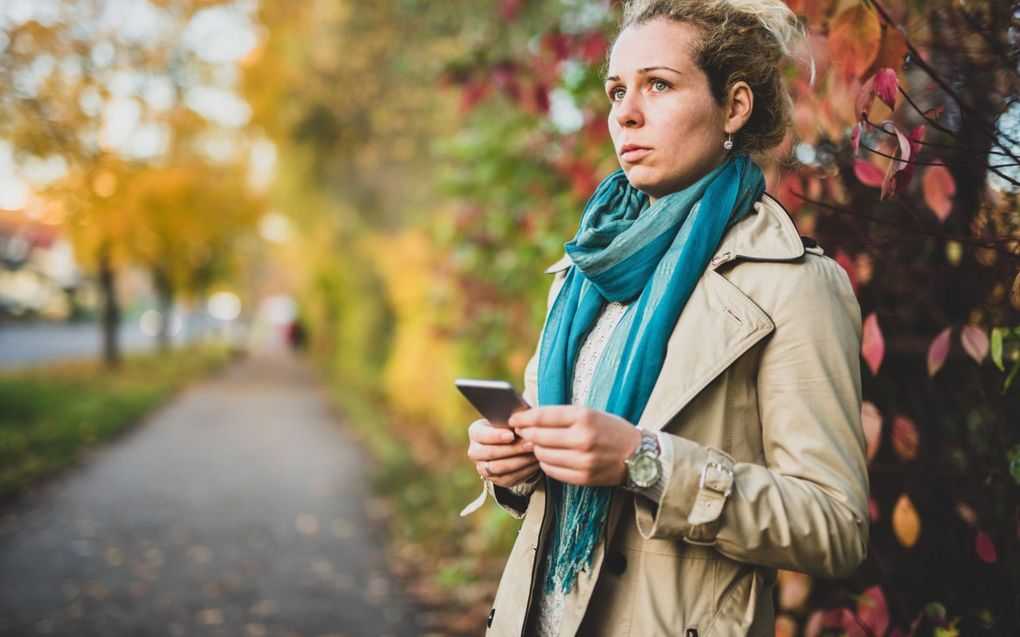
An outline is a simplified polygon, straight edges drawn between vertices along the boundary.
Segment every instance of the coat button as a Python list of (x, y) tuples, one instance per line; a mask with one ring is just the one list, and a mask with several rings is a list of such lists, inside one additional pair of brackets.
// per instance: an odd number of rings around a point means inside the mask
[(606, 570), (610, 573), (617, 576), (622, 575), (626, 569), (627, 565), (627, 561), (624, 555), (618, 551), (611, 551), (606, 555), (605, 566)]
[(491, 628), (491, 627), (495, 612), (495, 608), (492, 608), (488, 616), (487, 623), (487, 627)]

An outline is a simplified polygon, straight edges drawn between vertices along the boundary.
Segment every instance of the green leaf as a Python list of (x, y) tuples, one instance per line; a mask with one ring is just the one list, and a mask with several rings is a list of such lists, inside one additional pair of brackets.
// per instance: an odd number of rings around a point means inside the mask
[(1017, 485), (1020, 485), (1020, 444), (1016, 444), (1007, 452), (1007, 456), (1009, 469), (1012, 476)]
[(1020, 370), (1020, 360), (1017, 360), (1014, 365), (1009, 374), (1005, 380), (1003, 388), (1003, 394), (1007, 391)]
[(1003, 333), (1007, 328), (993, 328), (991, 335), (990, 351), (993, 362), (1001, 371), (1005, 371), (1003, 360)]

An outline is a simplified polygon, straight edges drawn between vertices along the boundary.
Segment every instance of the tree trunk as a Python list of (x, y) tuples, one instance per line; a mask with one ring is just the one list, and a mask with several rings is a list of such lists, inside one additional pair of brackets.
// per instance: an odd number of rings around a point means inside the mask
[(120, 312), (116, 296), (115, 277), (115, 272), (110, 263), (108, 252), (105, 248), (100, 252), (99, 263), (99, 285), (102, 308), (101, 315), (101, 322), (103, 349), (103, 361), (106, 368), (111, 369), (118, 367), (120, 362), (119, 334)]
[(157, 306), (160, 316), (160, 321), (158, 335), (158, 347), (160, 352), (165, 352), (169, 350), (171, 345), (170, 336), (170, 321), (173, 303), (173, 290), (169, 278), (164, 270), (156, 266), (153, 270), (154, 285), (157, 297)]

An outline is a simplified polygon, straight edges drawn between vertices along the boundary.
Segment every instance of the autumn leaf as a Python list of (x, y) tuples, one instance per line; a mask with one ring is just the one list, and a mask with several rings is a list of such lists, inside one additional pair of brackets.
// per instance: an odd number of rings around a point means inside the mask
[(811, 591), (813, 581), (811, 576), (798, 572), (783, 570), (779, 570), (778, 575), (779, 597), (779, 607), (784, 610), (801, 610), (807, 602)]
[(872, 64), (877, 57), (881, 46), (881, 26), (876, 15), (862, 3), (842, 11), (830, 24), (829, 39), (829, 52), (831, 64), (847, 78), (860, 77)]
[(919, 435), (915, 423), (910, 419), (902, 415), (897, 415), (893, 420), (891, 431), (891, 436), (893, 449), (902, 460), (909, 461), (915, 457), (919, 443)]
[(867, 460), (870, 461), (877, 452), (880, 444), (882, 425), (882, 417), (880, 412), (876, 406), (870, 401), (863, 401), (861, 416), (863, 430), (866, 442), (866, 452)]
[(914, 505), (906, 494), (902, 494), (896, 502), (892, 515), (892, 524), (894, 533), (900, 544), (907, 548), (914, 546), (918, 540), (921, 530), (921, 521)]
[(932, 340), (927, 353), (927, 365), (929, 376), (932, 377), (941, 369), (947, 357), (950, 345), (951, 327), (948, 327), (943, 330)]
[(774, 633), (775, 637), (796, 637), (797, 622), (787, 615), (780, 614), (776, 616)]
[(888, 607), (885, 596), (880, 586), (876, 585), (864, 591), (858, 600), (858, 616), (865, 625), (869, 628), (872, 635), (885, 635), (890, 623)]
[(868, 507), (869, 513), (869, 520), (873, 523), (877, 522), (880, 518), (880, 511), (879, 506), (877, 501), (873, 495), (869, 495)]
[(854, 165), (854, 171), (855, 175), (860, 182), (866, 186), (873, 187), (877, 187), (881, 186), (885, 178), (884, 174), (880, 169), (870, 162), (862, 160), (857, 160)]
[(980, 365), (988, 355), (990, 346), (988, 336), (982, 328), (972, 325), (965, 325), (961, 331), (961, 342), (966, 353)]
[(944, 165), (939, 164), (927, 167), (922, 181), (924, 197), (926, 203), (940, 221), (945, 221), (952, 209), (952, 198), (956, 192), (955, 180), (950, 172)]
[(907, 50), (906, 39), (903, 32), (897, 28), (883, 28), (882, 39), (880, 50), (874, 62), (874, 67), (879, 68), (888, 67), (895, 70), (902, 69)]
[(978, 531), (975, 541), (975, 549), (980, 560), (986, 563), (993, 563), (997, 561), (997, 552), (994, 544), (990, 536), (983, 531)]
[(972, 526), (976, 525), (978, 518), (976, 512), (969, 505), (964, 502), (958, 502), (955, 507), (955, 509), (960, 518), (969, 525)]
[(863, 326), (862, 351), (862, 355), (871, 370), (872, 375), (877, 375), (883, 359), (885, 350), (884, 338), (879, 325), (876, 313), (872, 312), (865, 320)]
[(855, 108), (856, 118), (860, 121), (865, 120), (871, 108), (875, 94), (875, 85), (876, 77), (873, 75), (862, 83), (855, 100)]
[(876, 95), (886, 104), (891, 108), (894, 108), (898, 89), (898, 79), (895, 71), (890, 68), (880, 68), (876, 73), (874, 77), (874, 90)]
[(851, 133), (851, 148), (854, 156), (858, 156), (860, 142), (860, 138), (864, 124), (863, 122), (858, 121), (853, 127)]

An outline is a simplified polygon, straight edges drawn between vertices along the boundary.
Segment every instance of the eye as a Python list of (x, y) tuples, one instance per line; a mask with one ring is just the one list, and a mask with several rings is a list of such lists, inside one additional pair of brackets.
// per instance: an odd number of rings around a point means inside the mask
[(651, 81), (651, 85), (652, 89), (656, 92), (661, 92), (667, 90), (670, 86), (668, 83), (660, 79), (655, 79)]
[(622, 100), (625, 94), (625, 90), (621, 87), (613, 87), (608, 92), (609, 99), (614, 102)]

